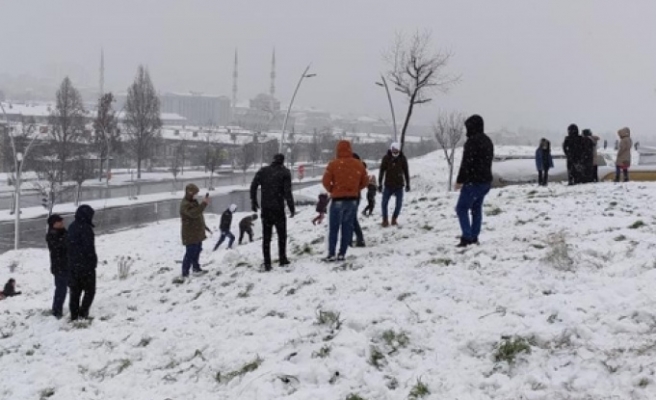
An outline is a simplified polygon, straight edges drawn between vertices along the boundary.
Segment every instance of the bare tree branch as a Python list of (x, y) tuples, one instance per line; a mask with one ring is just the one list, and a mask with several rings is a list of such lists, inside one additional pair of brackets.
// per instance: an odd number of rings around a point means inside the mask
[(441, 113), (436, 121), (433, 125), (433, 134), (439, 146), (443, 150), (449, 169), (448, 190), (452, 190), (452, 183), (454, 167), (454, 162), (455, 150), (461, 143), (465, 134), (464, 123), (465, 119), (462, 113), (452, 112), (450, 113)]

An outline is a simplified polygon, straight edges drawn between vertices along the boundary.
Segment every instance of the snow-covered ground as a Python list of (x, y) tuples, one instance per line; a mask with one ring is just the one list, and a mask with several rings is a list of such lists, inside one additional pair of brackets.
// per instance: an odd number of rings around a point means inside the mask
[[(656, 211), (649, 206), (656, 201), (656, 184), (635, 183), (537, 187), (520, 185), (490, 191), (480, 246), (456, 250), (459, 231), (454, 211), (457, 194), (444, 192), (446, 166), (440, 153), (411, 161), (412, 191), (407, 194), (399, 228), (379, 228), (379, 217), (361, 218), (368, 247), (349, 250), (347, 263), (323, 263), (326, 226), (312, 226), (314, 207), (305, 207), (289, 222), (291, 266), (260, 274), (260, 241), (213, 253), (207, 251), (217, 238), (207, 241), (201, 259), (210, 274), (175, 284), (183, 254), (177, 220), (165, 221), (143, 228), (98, 237), (98, 289), (90, 323), (73, 323), (48, 316), (52, 287), (46, 250), (11, 251), (0, 256), (2, 283), (12, 275), (24, 295), (0, 301), (0, 399), (348, 399), (405, 399), (428, 390), (430, 399), (656, 399), (656, 314), (654, 310), (656, 278)], [(117, 279), (120, 256), (135, 260), (127, 279)], [(218, 216), (207, 216), (211, 228), (218, 226)], [(232, 227), (246, 214), (237, 213)]]

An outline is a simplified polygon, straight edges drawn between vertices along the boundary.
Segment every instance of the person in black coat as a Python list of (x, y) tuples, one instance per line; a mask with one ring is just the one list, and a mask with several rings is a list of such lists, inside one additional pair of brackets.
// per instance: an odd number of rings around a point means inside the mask
[(228, 248), (231, 249), (233, 244), (235, 240), (235, 236), (231, 232), (231, 226), (233, 214), (237, 208), (237, 204), (231, 204), (229, 208), (224, 211), (221, 216), (220, 223), (220, 237), (214, 247), (213, 251), (216, 251), (226, 238), (229, 238)]
[(589, 144), (589, 140), (579, 135), (579, 129), (577, 125), (571, 124), (568, 128), (568, 135), (563, 143), (563, 150), (566, 156), (567, 161), (568, 181), (569, 186), (587, 182), (586, 176), (587, 176), (588, 165), (592, 163), (592, 149)]
[(46, 241), (48, 246), (50, 257), (50, 271), (54, 278), (55, 290), (53, 298), (52, 311), (54, 317), (61, 318), (63, 314), (63, 307), (67, 293), (67, 289), (69, 276), (68, 265), (67, 232), (64, 225), (63, 218), (56, 214), (52, 214), (47, 221), (49, 229), (46, 235)]
[[(96, 269), (98, 261), (95, 246), (95, 238), (93, 221), (94, 211), (89, 205), (82, 205), (76, 210), (75, 219), (70, 225), (68, 231), (68, 265), (70, 273), (69, 288), (70, 286), (69, 306), (72, 320), (89, 317), (89, 311), (95, 296), (96, 286)], [(84, 293), (81, 305), (79, 300)]]
[(295, 208), (292, 187), (291, 173), (284, 165), (284, 154), (276, 154), (271, 165), (261, 168), (256, 174), (251, 184), (250, 195), (253, 212), (257, 212), (260, 208), (257, 198), (257, 190), (261, 187), (261, 212), (263, 235), (262, 246), (265, 272), (271, 270), (270, 244), (272, 236), (273, 227), (275, 226), (278, 238), (279, 262), (281, 266), (290, 264), (286, 254), (287, 229), (286, 225), (285, 202), (293, 219), (295, 212)]
[[(484, 122), (482, 116), (474, 115), (465, 120), (466, 135), (467, 139), (464, 145), (462, 160), (456, 183), (456, 188), (461, 190), (456, 209), (462, 232), (461, 239), (457, 247), (465, 247), (472, 244), (477, 244), (482, 224), (482, 210), (484, 198), (490, 190), (492, 179), (492, 163), (494, 156), (494, 146), (491, 140), (484, 132)], [(471, 223), (469, 216), (471, 211)]]

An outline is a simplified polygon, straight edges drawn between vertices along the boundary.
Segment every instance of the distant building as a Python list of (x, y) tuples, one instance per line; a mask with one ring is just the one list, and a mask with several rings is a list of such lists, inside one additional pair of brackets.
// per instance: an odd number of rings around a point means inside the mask
[(162, 113), (167, 113), (178, 114), (186, 118), (187, 123), (199, 126), (210, 126), (228, 125), (230, 122), (230, 99), (225, 96), (214, 96), (201, 94), (192, 92), (188, 94), (174, 93), (167, 93), (160, 95), (161, 107)]
[[(255, 98), (250, 100), (248, 107), (238, 106), (233, 109), (231, 124), (237, 126), (256, 132), (262, 132), (282, 129), (286, 112), (281, 110), (280, 101), (267, 94), (258, 94)], [(290, 131), (294, 125), (294, 119), (291, 115), (287, 122), (287, 130)]]

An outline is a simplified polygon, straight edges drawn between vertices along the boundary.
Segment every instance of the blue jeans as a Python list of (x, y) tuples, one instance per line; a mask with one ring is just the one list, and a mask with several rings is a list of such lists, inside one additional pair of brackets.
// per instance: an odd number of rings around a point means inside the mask
[(404, 187), (393, 189), (386, 186), (383, 191), (382, 196), (382, 216), (384, 220), (388, 220), (388, 204), (391, 196), (396, 196), (396, 202), (395, 207), (392, 218), (394, 219), (398, 218), (402, 207), (403, 201)]
[(628, 168), (621, 168), (621, 167), (616, 165), (615, 182), (619, 182), (620, 180), (620, 174), (622, 170), (623, 172), (624, 178), (624, 182), (628, 182), (629, 181)]
[(221, 231), (221, 234), (219, 239), (214, 247), (213, 251), (216, 251), (221, 244), (223, 243), (227, 236), (230, 240), (229, 241), (228, 247), (231, 248), (235, 240), (235, 236), (229, 231)]
[(357, 200), (336, 200), (332, 199), (329, 212), (329, 256), (335, 256), (338, 234), (341, 227), (341, 240), (340, 244), (339, 255), (345, 255), (348, 247), (352, 239), (355, 215), (357, 212)]
[[(462, 238), (466, 240), (477, 240), (481, 230), (482, 220), (482, 209), (484, 198), (491, 188), (489, 183), (472, 183), (463, 185), (456, 208), (456, 212), (459, 220), (462, 232)], [(470, 224), (469, 213), (471, 209), (472, 220)]]
[(69, 281), (67, 273), (53, 274), (55, 286), (55, 290), (53, 300), (52, 311), (53, 315), (58, 316), (62, 316), (63, 312), (63, 306), (66, 298), (67, 292), (68, 281)]
[(186, 246), (186, 252), (183, 260), (182, 267), (182, 276), (188, 276), (190, 268), (193, 267), (193, 271), (199, 271), (200, 269), (199, 259), (202, 248), (202, 242), (198, 243), (192, 244)]

